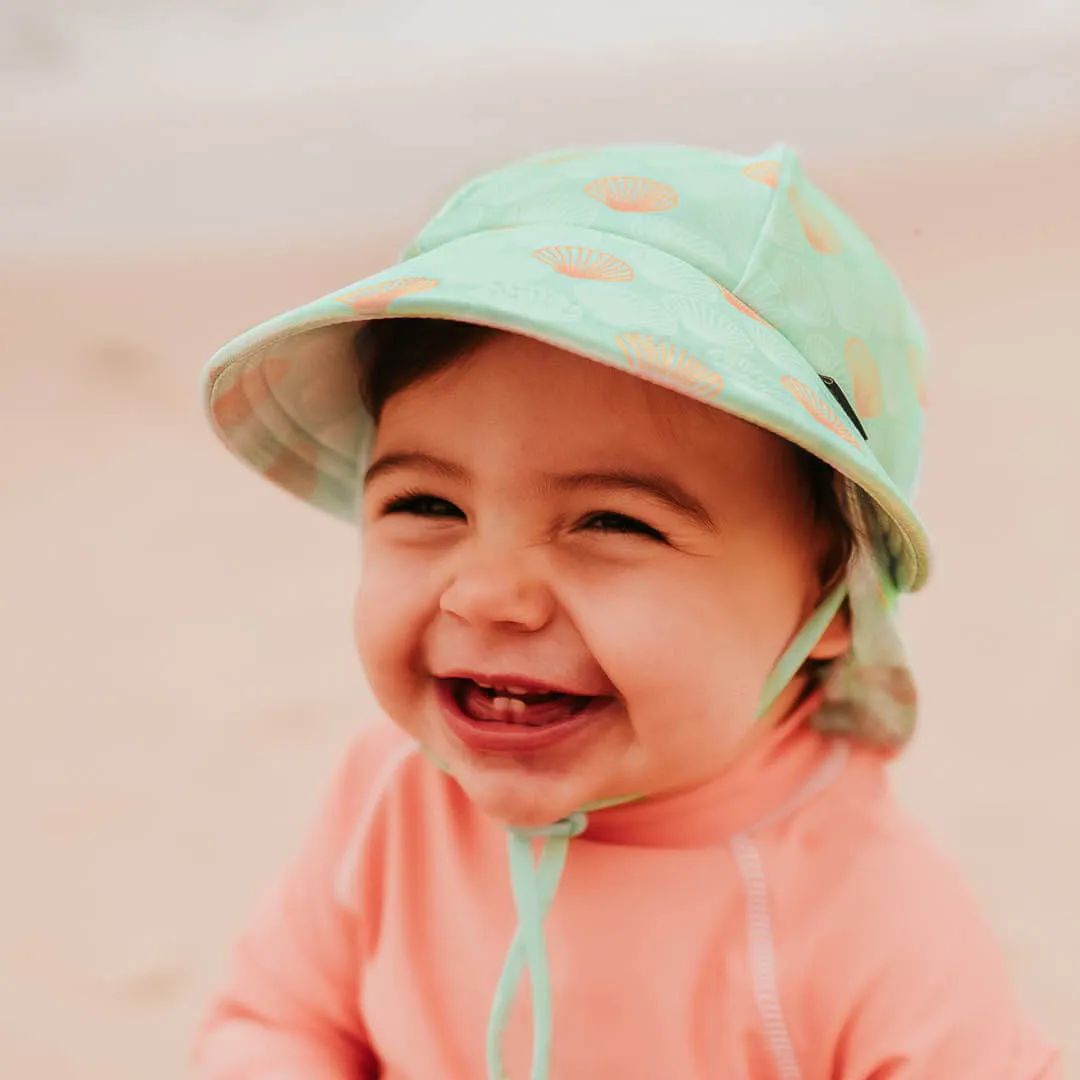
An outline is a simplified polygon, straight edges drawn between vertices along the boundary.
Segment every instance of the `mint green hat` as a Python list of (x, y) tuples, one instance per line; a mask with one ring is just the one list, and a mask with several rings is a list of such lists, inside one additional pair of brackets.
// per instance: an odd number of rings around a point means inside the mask
[[(805, 177), (793, 152), (780, 144), (754, 158), (673, 146), (635, 146), (577, 150), (534, 157), (477, 178), (452, 197), (407, 250), (401, 263), (257, 326), (218, 351), (206, 369), (203, 384), (211, 425), (230, 450), (268, 479), (324, 511), (354, 523), (374, 425), (359, 395), (357, 325), (376, 318), (427, 317), (479, 323), (536, 338), (715, 406), (778, 434), (819, 457), (845, 478), (847, 506), (861, 542), (847, 578), (793, 639), (762, 691), (763, 713), (801, 665), (845, 597), (851, 606), (853, 648), (829, 668), (815, 725), (896, 749), (911, 736), (916, 696), (894, 621), (895, 597), (923, 586), (928, 572), (928, 538), (910, 503), (919, 463), (923, 418), (924, 340), (915, 314), (866, 235)], [(542, 921), (557, 887), (568, 843), (585, 825), (581, 812), (542, 830), (511, 830), (509, 856), (519, 923), (494, 1000), (488, 1042), (489, 1078), (502, 1080), (501, 1036), (518, 982), (527, 966), (533, 987), (534, 1080), (548, 1077), (553, 1020)], [(537, 866), (530, 843), (536, 834), (547, 838)]]
[(780, 144), (753, 158), (662, 144), (547, 153), (488, 173), (466, 185), (429, 222), (397, 265), (263, 323), (219, 350), (205, 370), (203, 385), (212, 426), (230, 450), (267, 478), (320, 509), (353, 523), (373, 425), (359, 398), (355, 339), (359, 323), (379, 317), (435, 317), (481, 323), (530, 336), (666, 386), (765, 427), (817, 455), (848, 479), (849, 510), (866, 542), (848, 580), (854, 647), (830, 672), (817, 725), (897, 747), (913, 730), (916, 696), (891, 615), (897, 593), (921, 588), (928, 574), (928, 540), (910, 501), (919, 463), (923, 418), (924, 339), (913, 309), (865, 234), (806, 178), (793, 152)]

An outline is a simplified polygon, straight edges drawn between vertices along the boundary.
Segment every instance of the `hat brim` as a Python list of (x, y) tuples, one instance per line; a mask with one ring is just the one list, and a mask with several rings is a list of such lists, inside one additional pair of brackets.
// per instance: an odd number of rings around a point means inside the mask
[(928, 541), (921, 522), (811, 365), (788, 340), (718, 282), (686, 261), (624, 236), (567, 225), (527, 225), (466, 235), (255, 327), (217, 352), (204, 371), (203, 389), (212, 427), (228, 448), (264, 476), (318, 508), (350, 521), (356, 518), (365, 450), (374, 424), (360, 401), (355, 335), (361, 322), (386, 317), (443, 318), (485, 325), (534, 338), (677, 391), (774, 432), (827, 462), (872, 498), (879, 535), (875, 538), (897, 589), (919, 589), (928, 573)]

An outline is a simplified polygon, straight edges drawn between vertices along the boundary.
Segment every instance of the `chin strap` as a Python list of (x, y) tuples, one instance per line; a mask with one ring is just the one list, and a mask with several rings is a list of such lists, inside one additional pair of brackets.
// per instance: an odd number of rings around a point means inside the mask
[[(585, 830), (588, 812), (635, 800), (640, 796), (628, 796), (589, 806), (545, 827), (510, 829), (508, 840), (509, 865), (518, 923), (501, 972), (489, 1018), (486, 1048), (488, 1080), (509, 1080), (503, 1065), (502, 1046), (511, 1008), (524, 971), (528, 968), (531, 992), (533, 1052), (529, 1080), (549, 1080), (553, 1025), (551, 986), (543, 924), (558, 887), (566, 861), (570, 840)], [(756, 715), (758, 719), (770, 709), (809, 656), (833, 620), (847, 596), (846, 583), (829, 594), (792, 641), (767, 678)], [(544, 839), (538, 861), (534, 858), (533, 844), (536, 839)]]
[(846, 581), (829, 593), (803, 626), (778, 661), (765, 682), (756, 717), (760, 718), (765, 715), (806, 662), (836, 616), (848, 595), (848, 587)]
[[(528, 966), (533, 1004), (533, 1054), (530, 1077), (548, 1078), (552, 1031), (552, 1009), (550, 979), (543, 928), (543, 921), (557, 889), (566, 860), (570, 840), (584, 830), (586, 823), (585, 812), (577, 812), (558, 822), (535, 829), (513, 829), (508, 837), (511, 879), (518, 920), (517, 930), (509, 948), (497, 988), (489, 1019), (487, 1038), (487, 1065), (489, 1078), (507, 1080), (502, 1063), (502, 1042), (510, 1011), (524, 968)], [(534, 863), (532, 841), (539, 836), (545, 839), (538, 862)]]

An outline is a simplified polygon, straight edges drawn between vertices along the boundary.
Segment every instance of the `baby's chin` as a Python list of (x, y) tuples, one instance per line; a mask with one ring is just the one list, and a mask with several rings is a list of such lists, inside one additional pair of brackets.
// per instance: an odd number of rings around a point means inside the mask
[(587, 789), (578, 778), (557, 780), (549, 777), (534, 780), (524, 776), (508, 777), (477, 776), (465, 769), (457, 778), (466, 795), (482, 814), (510, 829), (539, 829), (564, 819), (587, 806), (600, 801), (605, 797)]

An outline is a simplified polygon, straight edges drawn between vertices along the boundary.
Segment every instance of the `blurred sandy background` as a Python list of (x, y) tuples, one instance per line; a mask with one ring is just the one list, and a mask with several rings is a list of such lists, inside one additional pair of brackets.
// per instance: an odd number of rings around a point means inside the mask
[(938, 543), (937, 578), (905, 611), (925, 703), (922, 736), (896, 773), (906, 801), (962, 863), (1001, 936), (1025, 1001), (1080, 1061), (1080, 712), (1074, 690), (1080, 612), (1076, 310), (1080, 297), (1080, 7), (1072, 2), (759, 2), (750, 13), (723, 0), (669, 0), (649, 8), (576, 0), (527, 7), (493, 0), (379, 3), (248, 3), (0, 0), (0, 731), (0, 1077), (180, 1080), (190, 1033), (245, 909), (293, 844), (342, 745), (372, 711), (348, 637), (356, 538), (249, 477), (205, 431), (194, 387), (201, 362), (237, 330), (376, 269), (464, 175), (523, 152), (595, 140), (674, 139), (757, 152), (779, 137), (794, 143), (822, 182), (870, 230), (921, 306), (934, 348), (931, 421), (922, 505)]

